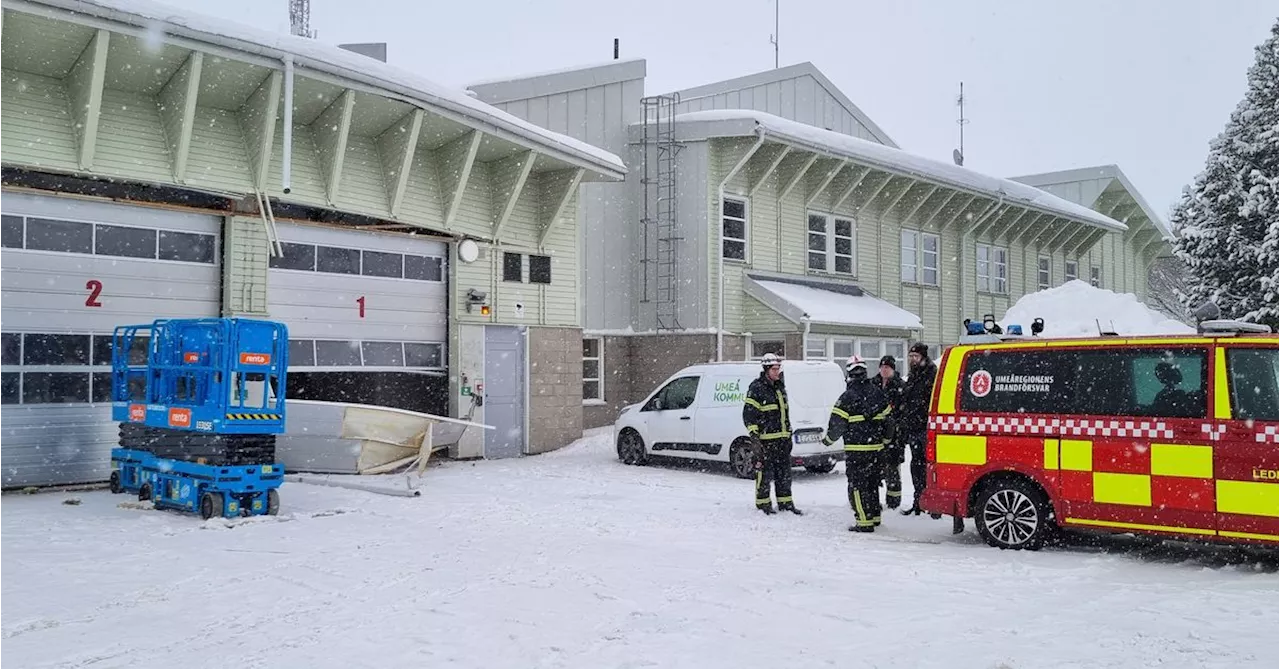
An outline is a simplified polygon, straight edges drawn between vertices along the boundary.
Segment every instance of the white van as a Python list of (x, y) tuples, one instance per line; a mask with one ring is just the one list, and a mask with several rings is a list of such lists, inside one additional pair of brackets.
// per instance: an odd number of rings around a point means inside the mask
[[(727, 462), (740, 478), (754, 477), (750, 453), (751, 444), (742, 420), (742, 408), (749, 385), (760, 375), (762, 368), (758, 362), (719, 362), (690, 366), (671, 376), (642, 402), (623, 408), (613, 429), (619, 459), (626, 464), (645, 465), (651, 455), (656, 456)], [(794, 443), (792, 464), (817, 473), (829, 473), (844, 454), (840, 447), (823, 447), (821, 442), (832, 408), (845, 388), (844, 375), (840, 367), (829, 361), (784, 360), (783, 377), (787, 390)]]

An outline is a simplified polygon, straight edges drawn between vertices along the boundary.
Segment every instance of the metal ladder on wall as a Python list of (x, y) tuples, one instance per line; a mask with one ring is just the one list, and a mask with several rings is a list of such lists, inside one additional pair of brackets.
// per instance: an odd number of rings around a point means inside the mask
[(676, 156), (681, 146), (676, 142), (674, 119), (678, 95), (660, 95), (642, 98), (643, 127), (642, 152), (642, 182), (643, 196), (642, 215), (643, 253), (642, 257), (643, 279), (642, 303), (654, 303), (658, 330), (683, 330), (678, 318), (679, 304), (679, 287), (678, 264), (680, 242), (684, 239), (678, 233)]

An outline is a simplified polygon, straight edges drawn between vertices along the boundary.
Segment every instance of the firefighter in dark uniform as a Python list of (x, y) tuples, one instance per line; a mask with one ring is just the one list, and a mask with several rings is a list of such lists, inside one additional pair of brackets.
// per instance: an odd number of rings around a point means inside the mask
[(904, 384), (896, 369), (896, 359), (891, 355), (886, 355), (880, 359), (879, 374), (873, 382), (884, 393), (889, 404), (890, 412), (883, 420), (882, 440), (883, 472), (882, 477), (886, 490), (885, 494), (886, 506), (891, 509), (899, 508), (901, 501), (901, 474), (900, 467), (904, 460), (904, 447), (898, 433), (898, 416), (894, 413), (901, 403)]
[(781, 367), (782, 359), (773, 354), (767, 354), (761, 359), (762, 369), (760, 376), (750, 384), (743, 406), (743, 422), (753, 441), (753, 453), (756, 472), (756, 507), (767, 515), (775, 514), (771, 498), (771, 483), (779, 509), (799, 515), (804, 515), (795, 505), (791, 493), (791, 463), (792, 443), (788, 401)]
[[(911, 508), (901, 511), (905, 515), (920, 514), (919, 500), (927, 482), (926, 444), (929, 412), (938, 368), (930, 358), (928, 346), (920, 341), (909, 348), (908, 358), (910, 371), (904, 387), (899, 420), (899, 427), (902, 440), (910, 452), (910, 470), (914, 491), (914, 499)], [(953, 533), (963, 532), (963, 520), (957, 516), (953, 522)]]
[(848, 530), (857, 532), (872, 532), (882, 522), (878, 488), (883, 469), (881, 457), (882, 445), (882, 421), (888, 415), (889, 405), (882, 391), (867, 378), (867, 365), (863, 359), (855, 355), (846, 364), (847, 387), (832, 410), (827, 431), (822, 442), (829, 447), (844, 438), (845, 464), (850, 504), (855, 514), (855, 522)]

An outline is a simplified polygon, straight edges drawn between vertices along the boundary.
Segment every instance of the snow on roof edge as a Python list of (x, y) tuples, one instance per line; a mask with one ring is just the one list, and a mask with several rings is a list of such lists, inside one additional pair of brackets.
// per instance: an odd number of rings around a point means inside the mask
[(902, 150), (753, 110), (719, 109), (678, 114), (675, 118), (676, 123), (752, 120), (767, 133), (849, 154), (853, 157), (896, 169), (916, 172), (927, 178), (971, 190), (978, 190), (996, 196), (1011, 197), (1017, 202), (1049, 210), (1108, 229), (1119, 231), (1128, 230), (1124, 224), (1090, 209), (1029, 185), (1003, 178), (990, 176), (962, 167), (920, 156)]
[(377, 86), (398, 92), (427, 104), (475, 118), (526, 139), (595, 165), (603, 173), (627, 173), (625, 163), (615, 154), (577, 139), (542, 128), (469, 96), (464, 90), (447, 87), (395, 66), (312, 39), (267, 31), (150, 0), (27, 0), (31, 3), (154, 29), (157, 22), (167, 31), (177, 28), (176, 34), (187, 32), (207, 41), (233, 41), (279, 52), (314, 63), (317, 69), (355, 80), (371, 81)]
[(581, 71), (604, 68), (611, 66), (632, 64), (638, 62), (645, 62), (644, 58), (635, 57), (601, 61), (543, 71), (515, 74), (498, 78), (470, 82), (466, 84), (465, 89), (471, 89), (553, 76), (571, 74)]
[[(803, 312), (810, 322), (839, 325), (849, 327), (861, 327), (918, 330), (923, 329), (923, 324), (919, 316), (899, 306), (865, 292), (857, 296), (807, 285), (763, 278), (749, 277), (753, 283)], [(825, 310), (813, 304), (806, 304), (810, 299), (828, 299), (854, 303), (856, 307), (850, 308), (849, 313), (866, 313), (883, 318), (876, 322), (858, 321), (830, 317), (830, 310), (835, 305), (827, 304)], [(827, 298), (822, 293), (832, 296)]]
[(1174, 241), (1171, 225), (1155, 210), (1131, 181), (1119, 165), (1113, 164), (1097, 165), (1014, 176), (1009, 178), (1014, 181), (1037, 187), (1074, 183), (1086, 179), (1108, 178), (1117, 179), (1142, 210), (1145, 215), (1163, 235), (1166, 241)]

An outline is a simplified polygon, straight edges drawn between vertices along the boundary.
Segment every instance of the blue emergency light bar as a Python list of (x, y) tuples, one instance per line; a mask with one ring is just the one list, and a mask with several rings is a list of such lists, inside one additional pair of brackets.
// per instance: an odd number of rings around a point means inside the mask
[(971, 322), (966, 325), (966, 334), (971, 335), (978, 335), (985, 334), (986, 331), (983, 323), (979, 322)]
[(1012, 335), (1022, 335), (1023, 333), (1021, 325), (1015, 324), (1010, 324), (1012, 325), (1007, 325), (1005, 329), (1007, 334)]

